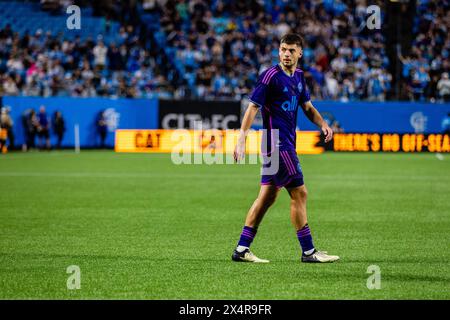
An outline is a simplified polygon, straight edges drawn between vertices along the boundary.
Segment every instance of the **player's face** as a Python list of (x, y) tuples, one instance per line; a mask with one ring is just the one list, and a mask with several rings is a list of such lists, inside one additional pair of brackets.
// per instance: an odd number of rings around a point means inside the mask
[(290, 44), (282, 43), (279, 48), (279, 55), (280, 61), (284, 67), (290, 68), (297, 64), (298, 60), (301, 58), (302, 54), (302, 48), (295, 44)]

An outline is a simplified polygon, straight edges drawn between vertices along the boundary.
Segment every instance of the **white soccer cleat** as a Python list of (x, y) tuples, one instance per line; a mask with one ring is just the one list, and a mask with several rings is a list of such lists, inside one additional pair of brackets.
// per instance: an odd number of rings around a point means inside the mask
[(316, 251), (310, 255), (302, 255), (301, 261), (303, 262), (312, 263), (329, 263), (334, 262), (339, 260), (341, 258), (338, 256), (328, 255), (326, 251)]
[(269, 260), (261, 259), (255, 256), (249, 249), (245, 249), (244, 251), (240, 252), (239, 252), (236, 250), (234, 251), (232, 256), (232, 260), (238, 262), (243, 262), (262, 263), (269, 263)]

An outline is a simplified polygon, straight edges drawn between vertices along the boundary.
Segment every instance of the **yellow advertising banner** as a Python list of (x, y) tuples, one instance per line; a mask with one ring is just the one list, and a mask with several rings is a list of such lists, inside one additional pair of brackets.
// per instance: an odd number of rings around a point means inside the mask
[[(123, 129), (115, 131), (115, 152), (144, 152), (153, 153), (190, 152), (203, 152), (207, 150), (218, 153), (233, 153), (239, 134), (239, 130), (189, 130), (185, 129), (169, 130), (160, 129), (152, 130), (124, 130)], [(296, 148), (298, 153), (305, 154), (318, 154), (324, 152), (324, 148), (316, 145), (320, 140), (320, 136), (319, 132), (314, 132), (298, 131)], [(247, 141), (246, 150), (248, 154), (255, 154), (260, 153), (262, 135), (263, 131), (250, 131), (247, 137)]]
[(388, 133), (384, 134), (374, 133), (335, 133), (333, 140), (333, 148), (330, 150), (337, 151), (380, 152), (441, 152), (445, 153), (450, 152), (450, 138), (448, 134), (406, 134)]

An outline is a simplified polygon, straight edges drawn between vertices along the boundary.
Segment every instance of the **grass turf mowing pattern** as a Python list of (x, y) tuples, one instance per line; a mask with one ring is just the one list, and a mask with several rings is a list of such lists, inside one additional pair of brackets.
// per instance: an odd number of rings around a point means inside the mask
[[(35, 153), (14, 153), (0, 156), (0, 299), (27, 298), (214, 299), (449, 299), (450, 267), (450, 183), (450, 164), (448, 155), (441, 162), (432, 154), (342, 154), (304, 155), (300, 157), (309, 191), (308, 214), (315, 245), (319, 248), (341, 256), (340, 263), (320, 265), (299, 263), (300, 251), (296, 235), (289, 218), (289, 197), (283, 189), (276, 203), (268, 212), (251, 249), (260, 257), (270, 259), (272, 263), (262, 265), (231, 262), (230, 257), (241, 231), (245, 215), (259, 189), (259, 165), (172, 165), (169, 154), (123, 154), (89, 151), (78, 155), (67, 152)], [(77, 264), (81, 269), (81, 290), (68, 290), (66, 267)], [(378, 265), (381, 270), (381, 290), (368, 290), (366, 286), (369, 265)]]

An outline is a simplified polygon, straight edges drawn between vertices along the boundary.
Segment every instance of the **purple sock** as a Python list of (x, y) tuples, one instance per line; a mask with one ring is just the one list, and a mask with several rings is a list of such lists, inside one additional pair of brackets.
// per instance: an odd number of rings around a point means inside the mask
[(252, 227), (244, 226), (243, 231), (242, 231), (238, 245), (239, 246), (251, 247), (250, 246), (253, 240), (256, 235), (257, 229)]
[(297, 231), (297, 236), (301, 246), (303, 253), (310, 250), (314, 249), (313, 241), (309, 227), (307, 223), (303, 228)]

